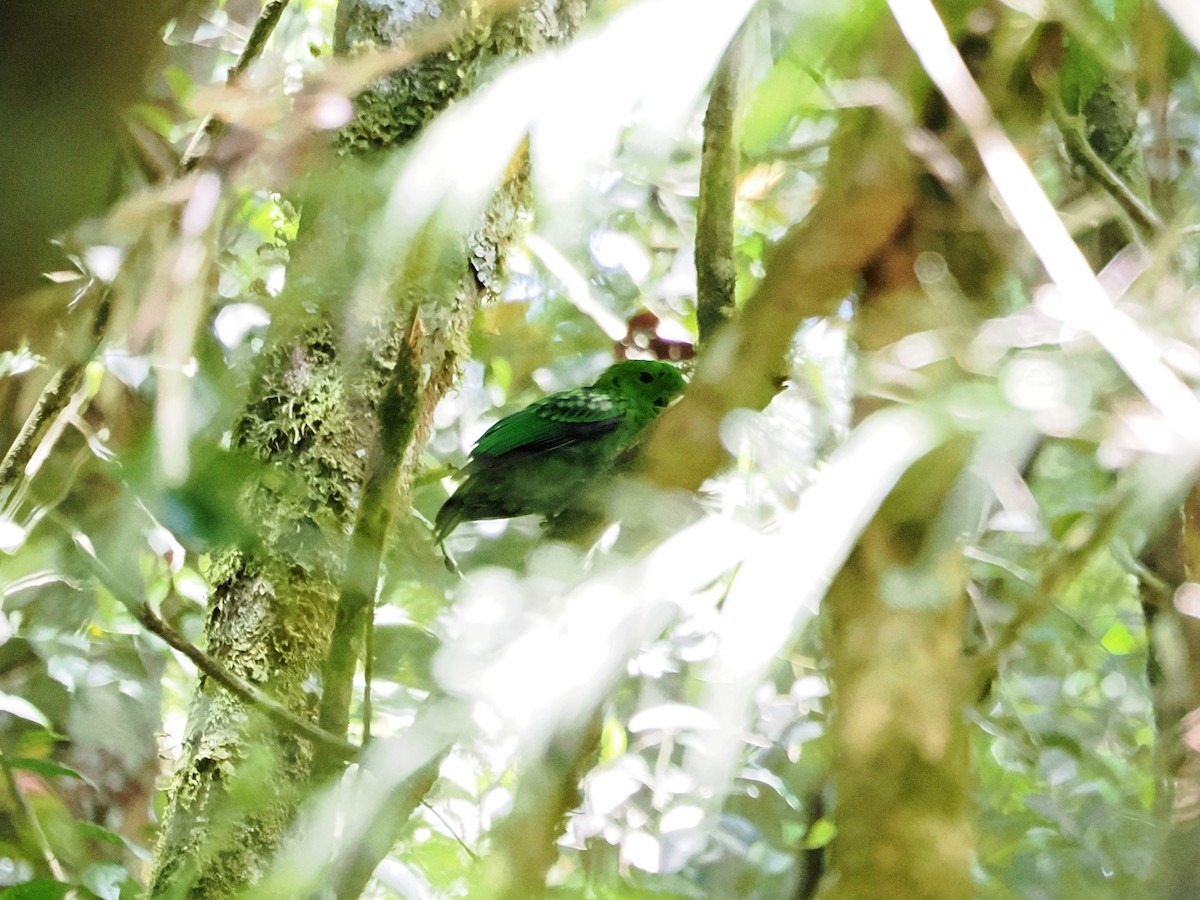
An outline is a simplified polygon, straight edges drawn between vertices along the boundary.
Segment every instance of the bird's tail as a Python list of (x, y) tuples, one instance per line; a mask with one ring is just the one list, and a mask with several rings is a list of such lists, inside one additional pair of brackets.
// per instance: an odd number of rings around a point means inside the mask
[(454, 529), (465, 520), (465, 505), (462, 499), (452, 495), (442, 506), (436, 516), (434, 524), (434, 536), (437, 543), (441, 545)]

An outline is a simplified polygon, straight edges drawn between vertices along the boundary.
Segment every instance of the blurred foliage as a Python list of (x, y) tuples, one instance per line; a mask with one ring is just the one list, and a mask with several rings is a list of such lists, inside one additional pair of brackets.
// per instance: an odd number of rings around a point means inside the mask
[[(216, 91), (260, 8), (247, 0), (221, 0), (133, 22), (78, 10), (46, 39), (56, 49), (94, 34), (109, 50), (81, 74), (24, 30), (0, 27), (4, 80), (0, 92), (0, 298), (29, 272), (9, 276), (8, 260), (26, 257), (55, 276), (7, 304), (0, 348), (0, 447), (8, 448), (52, 373), (84, 355), (100, 284), (114, 292), (109, 335), (18, 479), (0, 488), (0, 882), (9, 898), (137, 896), (146, 876), (164, 789), (184, 738), (195, 667), (144, 629), (88, 560), (108, 559), (177, 632), (201, 642), (217, 548), (253, 544), (256, 526), (236, 512), (245, 484), (274, 476), (228, 447), (269, 324), (303, 318), (280, 294), (347, 262), (339, 246), (289, 271), (290, 246), (332, 184), (372, 197), (367, 276), (463, 227), (452, 189), (508, 162), (512, 149), (487, 123), (509, 119), (514, 135), (535, 126), (532, 237), (514, 254), (504, 299), (479, 311), (459, 389), (438, 408), (412, 501), (388, 546), (373, 639), (372, 734), (401, 735), (427, 699), (448, 685), (472, 703), (472, 719), (369, 889), (369, 897), (464, 897), (494, 825), (508, 812), (523, 764), (558, 718), (605, 697), (601, 747), (550, 874), (551, 896), (796, 897), (836, 833), (831, 817), (828, 659), (809, 617), (770, 639), (749, 710), (706, 706), (728, 593), (767, 547), (780, 596), (808, 589), (807, 544), (783, 551), (768, 542), (804, 514), (812, 486), (839, 468), (863, 398), (908, 402), (971, 434), (982, 418), (1012, 416), (1035, 448), (1015, 467), (1005, 446), (982, 476), (998, 497), (960, 548), (972, 564), (972, 649), (984, 654), (1032, 605), (1046, 608), (1020, 629), (983, 696), (972, 706), (979, 897), (1144, 897), (1163, 831), (1161, 771), (1136, 556), (1180, 490), (1170, 479), (1169, 432), (1097, 343), (1057, 317), (1029, 248), (1009, 232), (995, 243), (1006, 273), (983, 323), (959, 315), (972, 301), (936, 252), (921, 256), (920, 289), (947, 312), (943, 324), (868, 355), (855, 348), (855, 296), (829, 321), (807, 322), (795, 336), (788, 383), (764, 412), (736, 411), (721, 426), (732, 464), (692, 502), (665, 498), (645, 515), (671, 524), (722, 521), (736, 538), (715, 542), (688, 531), (669, 567), (648, 574), (623, 531), (589, 559), (541, 546), (535, 521), (485, 522), (458, 530), (448, 543), (461, 575), (446, 567), (427, 528), (474, 440), (496, 419), (551, 391), (588, 381), (617, 354), (690, 358), (695, 329), (693, 256), (704, 84), (736, 22), (732, 17), (693, 42), (681, 3), (596, 2), (581, 46), (562, 53), (559, 94), (534, 98), (518, 72), (440, 119), (460, 151), (431, 168), (423, 144), (336, 181), (319, 88), (331, 56), (334, 0), (293, 0), (241, 95)], [(1200, 196), (1200, 58), (1164, 20), (1159, 44), (1144, 27), (1158, 9), (1126, 0), (1087, 0), (1051, 6), (944, 3), (952, 27), (994, 47), (1006, 70), (996, 109), (1020, 109), (1021, 72), (1050, 28), (1062, 35), (1061, 97), (1072, 115), (1115, 82), (1132, 116), (1119, 148), (1142, 158), (1152, 196), (1170, 198), (1165, 230), (1143, 244), (1126, 310), (1184, 379), (1200, 379), (1200, 320), (1195, 316)], [(860, 68), (866, 49), (890, 24), (884, 3), (762, 1), (751, 11), (734, 262), (741, 301), (754, 292), (783, 233), (809, 211), (823, 189), (830, 137), (844, 106), (872, 104), (912, 125), (930, 89)], [(1113, 222), (1127, 245), (1134, 232), (1044, 121), (1029, 129), (1014, 111), (1014, 127), (1041, 182), (1096, 265), (1118, 279), (1122, 258), (1093, 234)], [(1136, 499), (1151, 510), (1083, 564), (1057, 596), (1037, 595), (1042, 569)], [(172, 181), (173, 163), (214, 103), (233, 124), (200, 176)], [(739, 737), (735, 770), (715, 799), (699, 790), (694, 751), (716, 730)], [(670, 12), (666, 31), (620, 30), (621, 21)], [(117, 122), (123, 148), (83, 146)], [(364, 706), (356, 699), (351, 737), (362, 737)], [(57, 257), (46, 241), (69, 226)], [(40, 175), (14, 188), (13, 171)]]

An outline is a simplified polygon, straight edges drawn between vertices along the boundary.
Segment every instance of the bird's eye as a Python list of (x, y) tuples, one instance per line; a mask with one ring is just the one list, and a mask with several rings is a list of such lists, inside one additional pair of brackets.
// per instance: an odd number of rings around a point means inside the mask
[(642, 383), (647, 384), (653, 381), (653, 376), (648, 372), (640, 372), (639, 375), (639, 379)]

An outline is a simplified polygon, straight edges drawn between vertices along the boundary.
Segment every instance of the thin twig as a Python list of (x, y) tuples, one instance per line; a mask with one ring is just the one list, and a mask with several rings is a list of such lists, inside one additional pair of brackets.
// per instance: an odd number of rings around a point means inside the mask
[[(289, 0), (268, 0), (256, 21), (244, 47), (236, 62), (227, 72), (226, 85), (233, 85), (254, 59), (260, 54), (288, 4)], [(177, 171), (180, 175), (193, 171), (211, 148), (224, 127), (223, 120), (210, 113), (204, 119), (189, 144), (179, 162)]]
[(479, 858), (478, 854), (468, 846), (464, 840), (441, 813), (426, 800), (422, 799), (419, 803), (440, 821), (447, 830), (450, 835), (462, 849), (466, 852), (473, 862), (478, 862)]
[(82, 548), (84, 557), (96, 578), (129, 613), (147, 630), (187, 657), (199, 670), (246, 703), (260, 710), (278, 726), (294, 731), (348, 762), (357, 758), (361, 748), (322, 729), (308, 720), (294, 713), (278, 701), (249, 682), (231, 672), (221, 663), (184, 638), (154, 613), (144, 598), (135, 595), (107, 565), (86, 548)]
[(1157, 215), (1129, 186), (1095, 150), (1087, 139), (1080, 125), (1081, 116), (1073, 116), (1067, 111), (1057, 90), (1052, 87), (1046, 90), (1049, 99), (1052, 116), (1068, 147), (1083, 166), (1089, 177), (1107, 192), (1135, 223), (1144, 236), (1152, 236), (1163, 228), (1163, 223)]
[(8, 789), (34, 837), (40, 851), (51, 875), (60, 882), (68, 881), (65, 871), (55, 854), (36, 814), (25, 795), (7, 762), (4, 758), (3, 751), (0, 751), (0, 767), (3, 771)]
[(742, 77), (744, 51), (747, 29), (745, 23), (729, 45), (715, 73), (705, 118), (698, 200), (694, 255), (697, 278), (697, 319), (700, 343), (707, 343), (718, 329), (733, 316), (735, 305), (736, 274), (733, 258), (735, 205), (740, 160), (736, 124)]
[(0, 464), (0, 490), (10, 484), (18, 477), (34, 454), (38, 440), (52, 420), (64, 409), (79, 386), (87, 366), (96, 353), (106, 333), (110, 318), (112, 293), (108, 286), (104, 286), (100, 295), (92, 325), (89, 344), (80, 359), (63, 366), (49, 381)]

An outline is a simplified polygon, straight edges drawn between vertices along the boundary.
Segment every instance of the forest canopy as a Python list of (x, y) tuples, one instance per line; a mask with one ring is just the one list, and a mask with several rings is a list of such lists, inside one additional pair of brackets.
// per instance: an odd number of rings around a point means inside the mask
[(5, 898), (352, 897), (1170, 898), (1200, 896), (1200, 286), (1200, 11), (1184, 0), (835, 0), (155, 0), (122, 10), (102, 0), (47, 0), (5, 13), (0, 42), (0, 740), (0, 887)]

